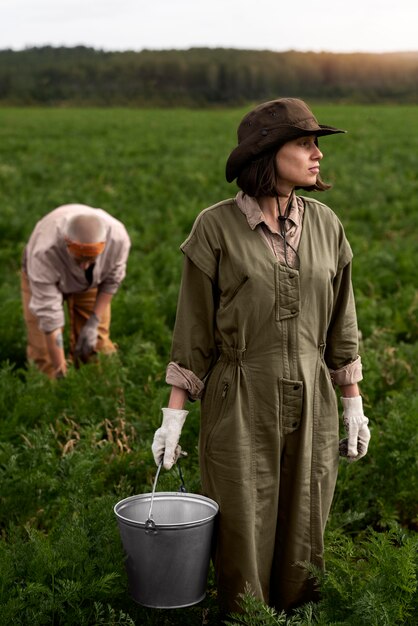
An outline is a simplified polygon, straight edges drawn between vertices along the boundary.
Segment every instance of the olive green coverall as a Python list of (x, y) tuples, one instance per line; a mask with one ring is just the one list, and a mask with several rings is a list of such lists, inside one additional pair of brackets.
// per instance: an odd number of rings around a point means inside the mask
[(202, 398), (199, 451), (203, 492), (218, 502), (220, 508), (214, 558), (220, 603), (227, 610), (236, 610), (235, 600), (247, 582), (258, 597), (279, 609), (288, 609), (312, 598), (307, 572), (299, 563), (306, 561), (323, 567), (323, 535), (332, 500), (337, 475), (339, 430), (337, 399), (328, 369), (337, 369), (358, 357), (358, 333), (351, 277), (352, 253), (339, 220), (328, 207), (310, 198), (303, 198), (305, 208), (302, 233), (298, 251), (300, 262), (299, 271), (280, 264), (259, 235), (249, 227), (245, 216), (232, 199), (205, 209), (197, 218), (189, 236), (181, 247), (185, 260), (172, 347), (171, 359), (206, 383)]

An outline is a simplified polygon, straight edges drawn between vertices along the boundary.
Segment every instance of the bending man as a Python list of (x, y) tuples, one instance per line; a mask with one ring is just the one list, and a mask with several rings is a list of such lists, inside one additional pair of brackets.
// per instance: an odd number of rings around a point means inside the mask
[(70, 326), (70, 360), (87, 362), (93, 353), (100, 352), (108, 354), (116, 351), (116, 347), (110, 338), (111, 301), (126, 273), (126, 265), (130, 247), (130, 239), (123, 224), (104, 211), (79, 204), (68, 204), (55, 209), (40, 220), (31, 234), (23, 255), (21, 284), (24, 315), (27, 331), (27, 358), (51, 378), (66, 376), (67, 366), (64, 349), (63, 332), (65, 317), (63, 303), (67, 301)]

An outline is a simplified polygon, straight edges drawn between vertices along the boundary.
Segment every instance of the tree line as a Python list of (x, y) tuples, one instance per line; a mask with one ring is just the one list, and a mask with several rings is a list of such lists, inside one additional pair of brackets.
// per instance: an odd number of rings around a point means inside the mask
[(139, 106), (175, 106), (240, 105), (249, 101), (264, 100), (281, 96), (296, 96), (321, 100), (367, 103), (383, 102), (418, 103), (418, 52), (377, 54), (361, 53), (344, 54), (323, 52), (319, 53), (291, 51), (281, 52), (228, 49), (194, 48), (187, 50), (154, 50), (107, 52), (82, 46), (72, 47), (56, 47), (47, 46), (30, 48), (18, 51), (0, 49), (0, 103), (14, 105), (62, 105)]

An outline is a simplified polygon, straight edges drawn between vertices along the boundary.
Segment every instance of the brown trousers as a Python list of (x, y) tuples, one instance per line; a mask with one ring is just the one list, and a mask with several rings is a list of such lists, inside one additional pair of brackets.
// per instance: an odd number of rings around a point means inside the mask
[[(21, 271), (21, 290), (24, 318), (27, 330), (27, 360), (35, 363), (39, 370), (53, 378), (54, 368), (50, 359), (46, 343), (45, 333), (39, 329), (37, 317), (28, 309), (31, 296), (30, 284), (26, 273)], [(82, 327), (93, 312), (98, 289), (94, 288), (81, 293), (71, 294), (65, 297), (68, 308), (70, 328), (69, 339), (69, 353), (70, 361), (74, 360), (74, 350)], [(98, 339), (96, 346), (96, 352), (107, 354), (115, 352), (117, 348), (110, 338), (111, 307), (110, 303), (100, 321)]]

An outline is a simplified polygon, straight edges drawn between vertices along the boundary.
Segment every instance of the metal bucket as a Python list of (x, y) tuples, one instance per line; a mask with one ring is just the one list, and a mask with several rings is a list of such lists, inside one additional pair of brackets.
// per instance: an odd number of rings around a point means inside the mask
[(166, 492), (154, 493), (161, 466), (160, 464), (155, 478), (152, 494), (134, 495), (118, 502), (114, 508), (124, 549), (126, 553), (126, 567), (131, 597), (141, 605), (154, 608), (180, 608), (194, 605), (205, 598), (211, 546), (215, 517), (219, 509), (216, 502), (206, 497), (184, 492)]

